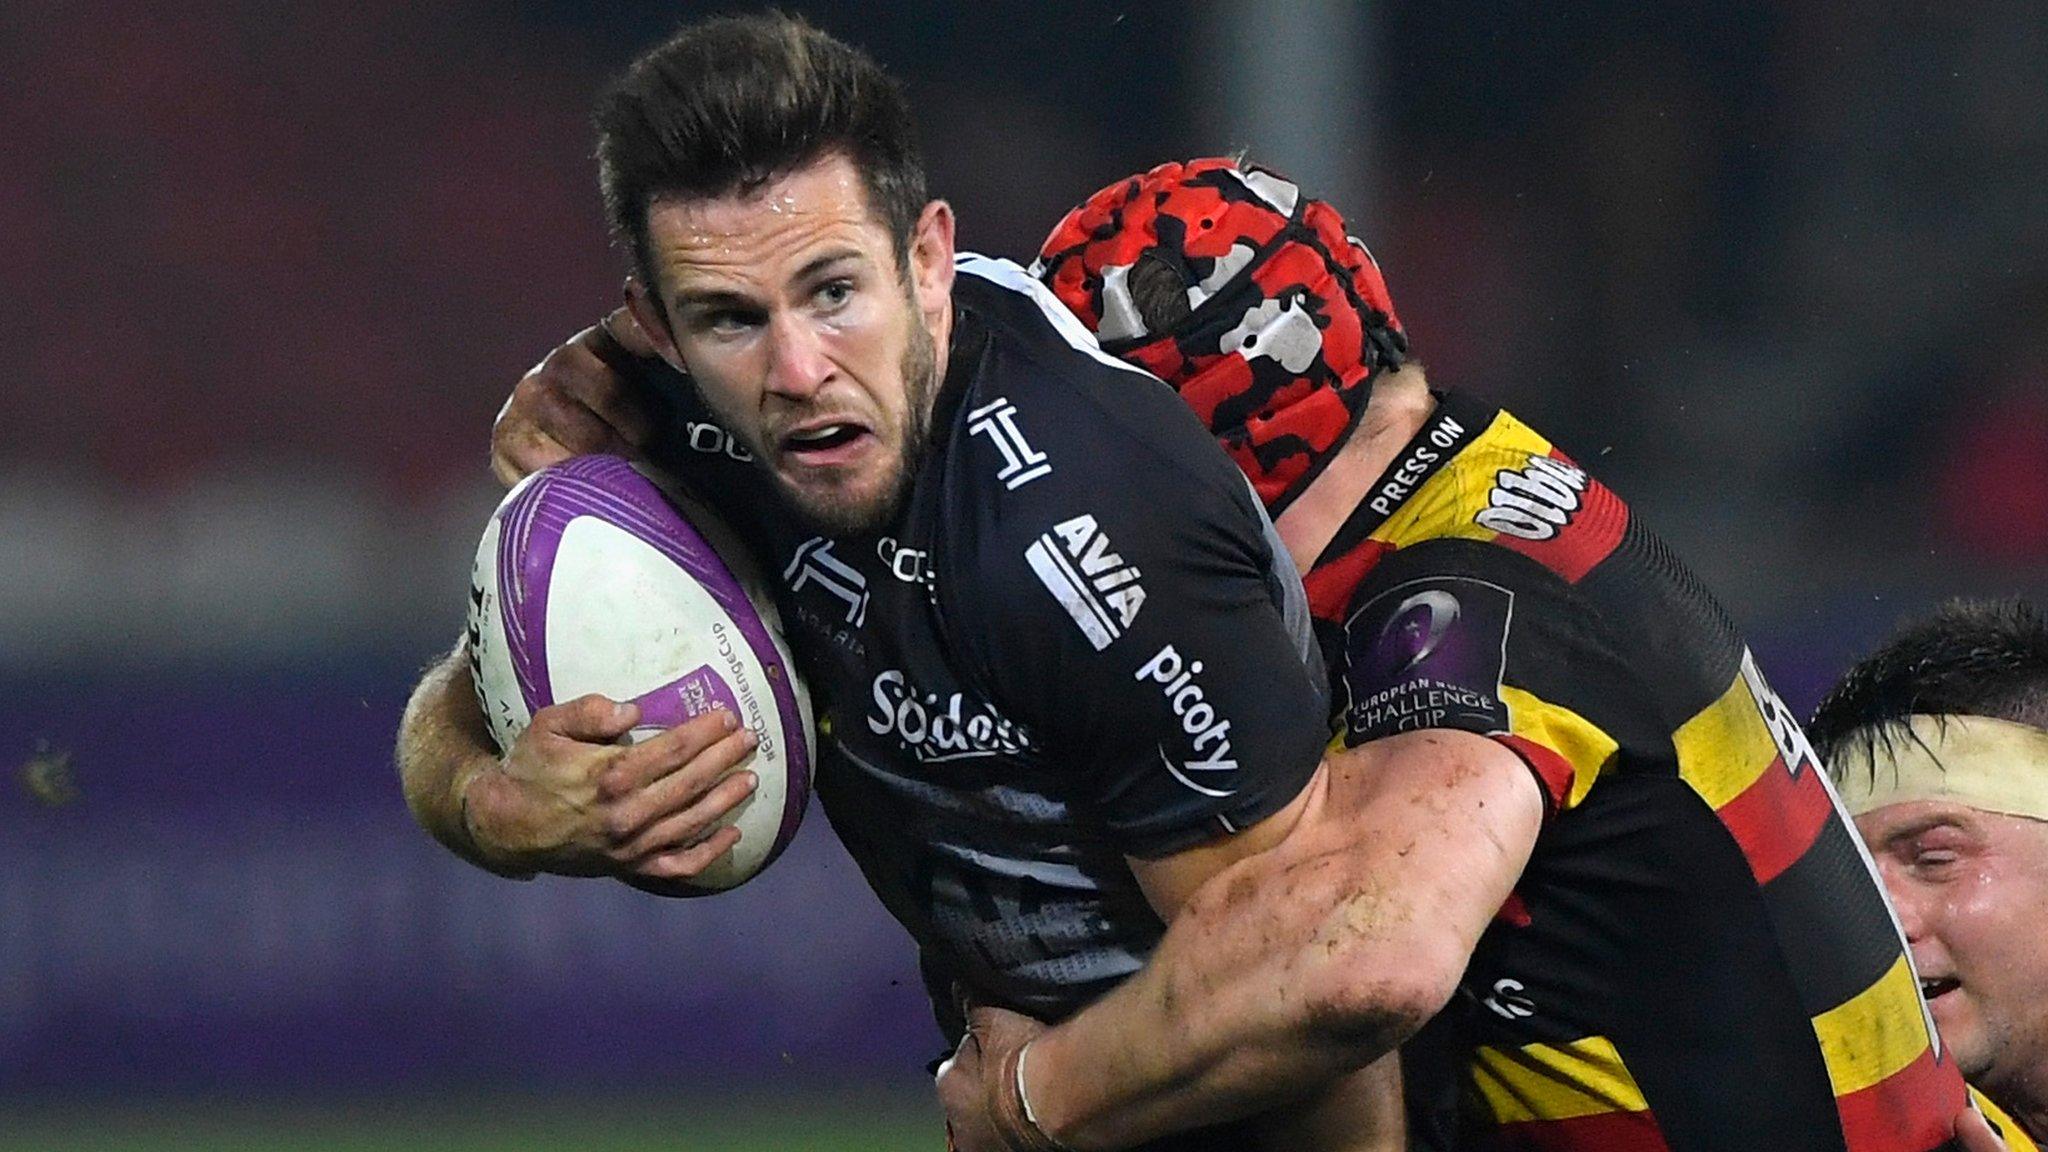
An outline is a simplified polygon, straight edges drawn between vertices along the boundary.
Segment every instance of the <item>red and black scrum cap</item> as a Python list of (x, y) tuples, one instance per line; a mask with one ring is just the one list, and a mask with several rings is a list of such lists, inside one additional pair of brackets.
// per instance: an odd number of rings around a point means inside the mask
[[(1177, 389), (1249, 478), (1276, 516), (1319, 473), (1359, 417), (1377, 371), (1401, 364), (1407, 344), (1378, 265), (1328, 203), (1303, 197), (1295, 185), (1273, 172), (1220, 157), (1165, 164), (1110, 185), (1070, 212), (1049, 235), (1032, 269), (1097, 336), (1105, 350), (1155, 373)], [(1174, 276), (1187, 304), (1161, 315), (1156, 284), (1134, 296), (1133, 282)]]

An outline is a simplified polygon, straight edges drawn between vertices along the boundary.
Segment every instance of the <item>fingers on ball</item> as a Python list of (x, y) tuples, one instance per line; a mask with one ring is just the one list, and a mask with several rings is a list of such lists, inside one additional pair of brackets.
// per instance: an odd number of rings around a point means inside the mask
[(696, 844), (652, 857), (641, 864), (640, 871), (644, 874), (658, 879), (685, 880), (694, 878), (739, 843), (741, 837), (738, 828), (729, 826), (720, 828)]
[(629, 842), (626, 855), (635, 858), (691, 842), (758, 790), (759, 776), (752, 771), (731, 771), (728, 765), (712, 783), (700, 785), (678, 773), (617, 808), (606, 819), (606, 831), (615, 844)]
[(694, 776), (716, 776), (740, 761), (753, 747), (753, 733), (740, 731), (730, 712), (720, 709), (697, 716), (640, 742), (621, 757), (613, 770), (621, 773), (628, 788), (645, 787), (681, 769), (691, 769)]
[(752, 774), (740, 773), (725, 781), (699, 805), (656, 822), (633, 839), (622, 853), (631, 860), (640, 860), (688, 848), (702, 842), (720, 830), (719, 821), (751, 795), (755, 786), (751, 780), (742, 778)]
[(608, 743), (629, 731), (639, 719), (639, 706), (631, 702), (615, 701), (598, 693), (591, 693), (542, 711), (551, 714), (544, 728), (556, 735), (581, 742)]

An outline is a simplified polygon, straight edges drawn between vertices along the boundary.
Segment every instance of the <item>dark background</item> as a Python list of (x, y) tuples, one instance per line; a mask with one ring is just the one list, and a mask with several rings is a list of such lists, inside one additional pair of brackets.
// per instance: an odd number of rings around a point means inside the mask
[[(390, 736), (412, 674), (459, 629), (469, 553), (496, 497), (484, 464), (487, 424), (511, 383), (552, 345), (614, 303), (623, 264), (603, 235), (586, 113), (603, 77), (699, 7), (613, 2), (108, 3), (10, 0), (0, 13), (0, 769), (0, 1108), (93, 1117), (171, 1102), (444, 1099), (457, 1091), (544, 1100), (642, 1091), (812, 1102), (916, 1099), (933, 1042), (904, 947), (814, 816), (800, 850), (745, 893), (680, 905), (585, 881), (508, 884), (464, 868), (409, 824), (389, 761)], [(2048, 12), (2037, 3), (1158, 4), (930, 3), (785, 5), (866, 47), (907, 81), (922, 119), (935, 192), (956, 204), (965, 247), (1026, 260), (1063, 209), (1106, 181), (1163, 160), (1242, 149), (1338, 203), (1379, 258), (1431, 380), (1507, 404), (1616, 486), (1728, 602), (1777, 687), (1801, 710), (1897, 620), (1954, 593), (2048, 592)]]

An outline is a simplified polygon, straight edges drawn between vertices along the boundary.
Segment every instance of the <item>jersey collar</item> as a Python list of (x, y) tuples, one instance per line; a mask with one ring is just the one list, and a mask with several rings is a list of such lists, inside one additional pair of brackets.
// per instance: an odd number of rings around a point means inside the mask
[(1431, 389), (1436, 408), (1378, 478), (1318, 556), (1312, 568), (1350, 551), (1387, 521), (1443, 467), (1490, 427), (1499, 409), (1461, 395)]

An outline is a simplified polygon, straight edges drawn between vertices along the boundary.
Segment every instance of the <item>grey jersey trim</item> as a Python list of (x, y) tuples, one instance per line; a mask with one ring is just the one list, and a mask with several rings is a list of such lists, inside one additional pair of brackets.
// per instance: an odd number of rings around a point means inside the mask
[(1299, 571), (1249, 478), (1245, 476), (1244, 482), (1272, 556), (1272, 561), (1267, 573), (1267, 583), (1275, 605), (1279, 608), (1304, 665), (1310, 668), (1321, 692), (1327, 695), (1326, 672), (1314, 633), (1312, 615)]

